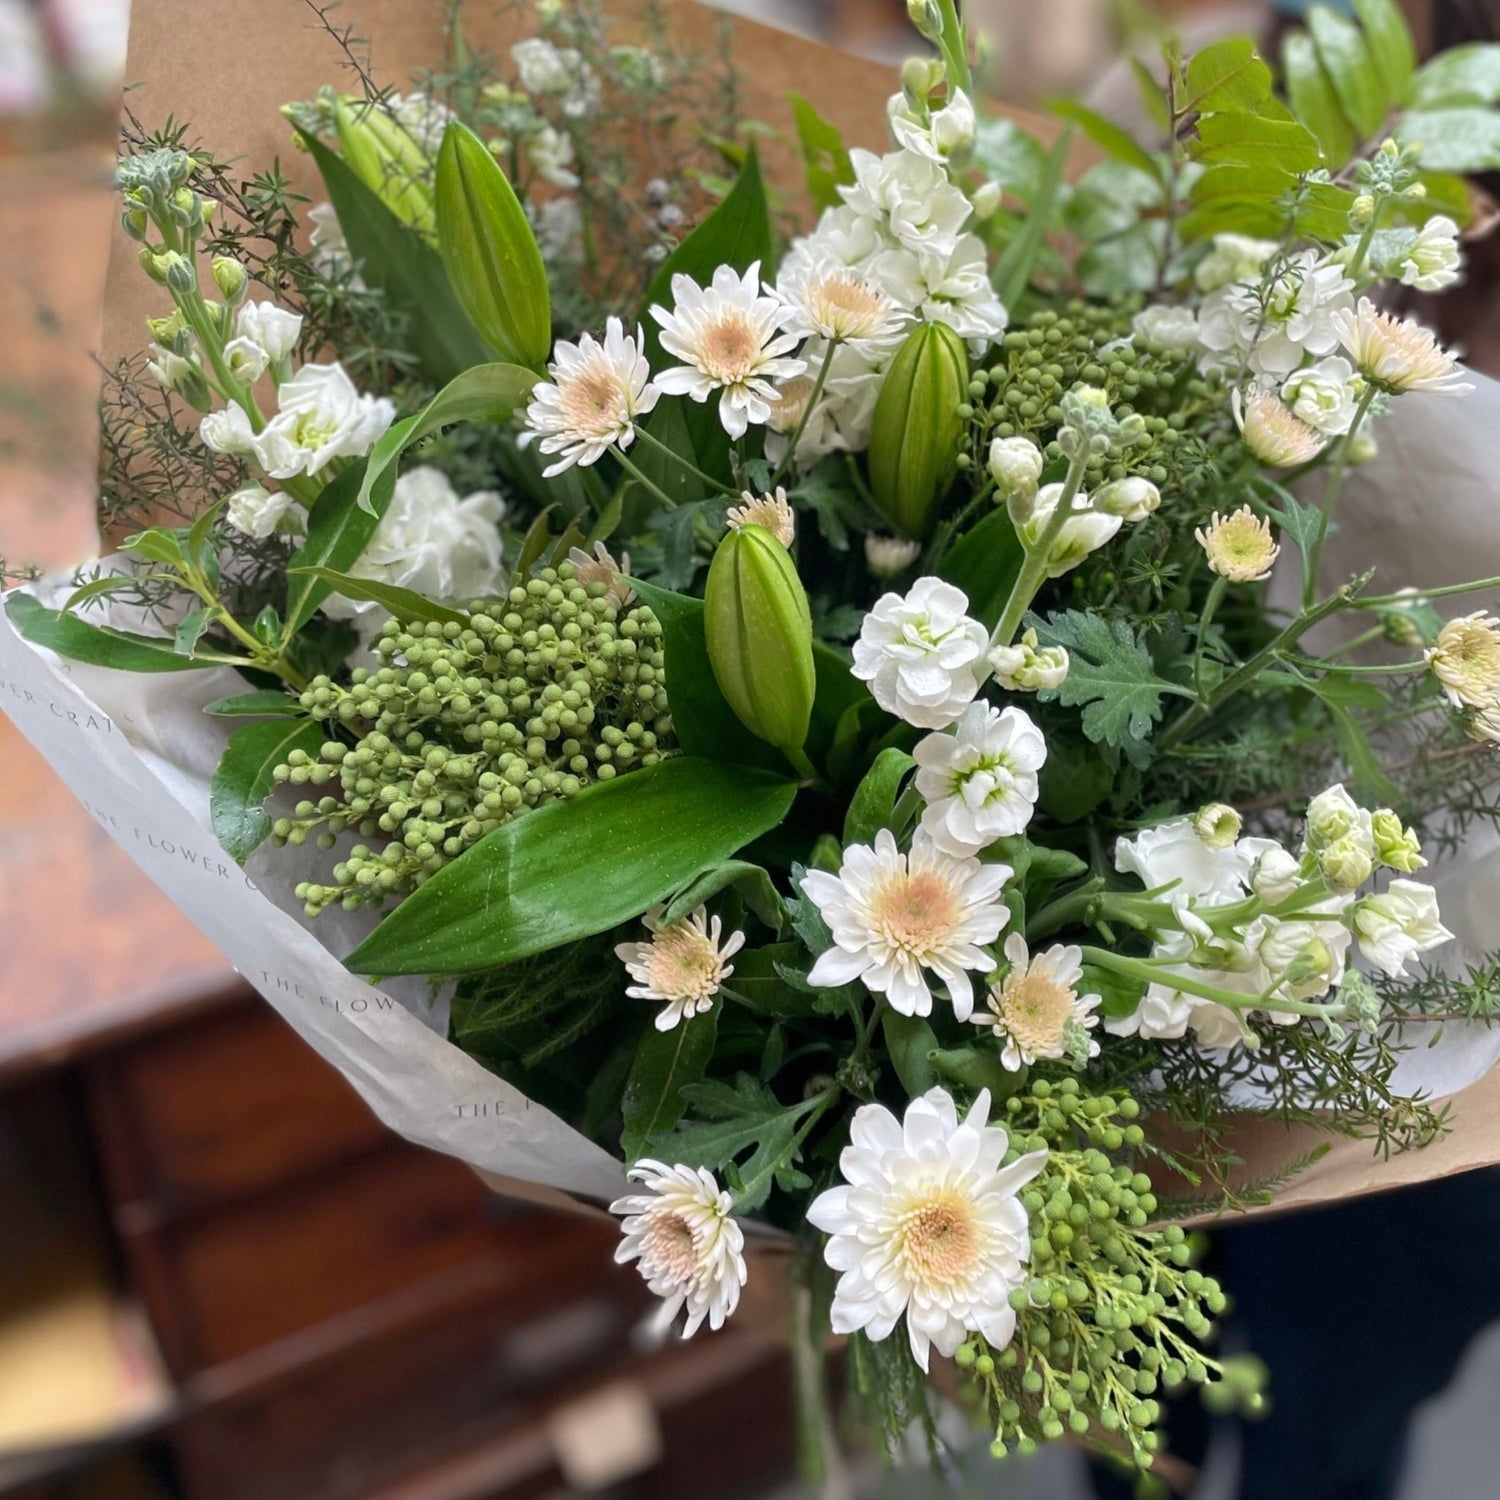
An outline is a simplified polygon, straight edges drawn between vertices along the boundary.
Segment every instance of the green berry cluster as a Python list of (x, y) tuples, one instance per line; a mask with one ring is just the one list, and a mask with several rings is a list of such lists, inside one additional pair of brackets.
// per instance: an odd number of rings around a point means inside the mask
[(296, 750), (273, 772), (277, 783), (323, 790), (273, 825), (272, 837), (278, 844), (302, 844), (311, 836), (325, 849), (351, 828), (372, 842), (358, 844), (333, 868), (331, 884), (301, 883), (296, 891), (311, 916), (338, 902), (347, 910), (400, 898), (512, 816), (549, 800), (571, 796), (590, 783), (653, 764), (673, 748), (660, 624), (646, 606), (618, 608), (599, 581), (582, 586), (565, 562), (511, 588), (506, 598), (474, 603), (464, 623), (388, 619), (374, 645), (380, 666), (355, 671), (347, 687), (321, 675), (301, 694), (301, 707), (334, 730), (316, 758)]
[(999, 1351), (975, 1334), (956, 1353), (956, 1363), (967, 1372), (995, 1436), (991, 1450), (998, 1456), (1072, 1433), (1148, 1467), (1159, 1444), (1160, 1392), (1192, 1384), (1239, 1397), (1250, 1410), (1259, 1408), (1262, 1373), (1255, 1361), (1217, 1361), (1203, 1351), (1227, 1299), (1216, 1281), (1193, 1266), (1198, 1247), (1180, 1226), (1148, 1227), (1158, 1207), (1150, 1179), (1128, 1160), (1144, 1142), (1137, 1101), (1122, 1092), (1088, 1095), (1076, 1078), (1036, 1081), (1006, 1102), (1012, 1157), (1039, 1149), (1049, 1152), (1046, 1168), (1022, 1196), (1031, 1224), (1031, 1279), (1011, 1297), (1018, 1319), (1014, 1340)]

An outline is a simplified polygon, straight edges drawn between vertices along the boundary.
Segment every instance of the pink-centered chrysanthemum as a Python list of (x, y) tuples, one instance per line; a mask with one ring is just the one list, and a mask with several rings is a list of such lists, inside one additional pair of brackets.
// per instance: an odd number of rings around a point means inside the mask
[(908, 854), (901, 853), (890, 830), (881, 829), (873, 846), (848, 846), (837, 876), (814, 870), (804, 875), (801, 889), (819, 909), (835, 944), (818, 958), (808, 977), (813, 986), (837, 987), (859, 979), (870, 991), (886, 995), (893, 1009), (907, 1016), (931, 1015), (933, 999), (928, 973), (946, 985), (957, 1019), (967, 1020), (975, 1002), (970, 974), (992, 972), (996, 961), (982, 946), (994, 942), (1010, 917), (1000, 894), (1013, 872), (1011, 866), (946, 855), (919, 831)]
[(732, 1217), (733, 1201), (708, 1170), (644, 1159), (632, 1166), (629, 1176), (647, 1189), (645, 1193), (625, 1196), (611, 1204), (610, 1211), (625, 1216), (615, 1258), (621, 1264), (634, 1261), (651, 1291), (664, 1300), (652, 1323), (662, 1333), (685, 1307), (687, 1314), (682, 1337), (690, 1337), (705, 1321), (717, 1331), (735, 1310), (747, 1277), (742, 1230)]
[(913, 1357), (927, 1371), (932, 1347), (951, 1357), (970, 1332), (979, 1332), (994, 1350), (1009, 1345), (1017, 1323), (1009, 1298), (1026, 1281), (1030, 1248), (1029, 1220), (1018, 1195), (1045, 1165), (1046, 1152), (1032, 1152), (1002, 1166), (1011, 1144), (1005, 1129), (988, 1123), (990, 1094), (981, 1089), (968, 1115), (960, 1122), (953, 1099), (939, 1087), (909, 1104), (902, 1122), (880, 1104), (863, 1105), (855, 1114), (839, 1166), (846, 1183), (823, 1192), (808, 1209), (809, 1223), (831, 1236), (824, 1250), (826, 1263), (840, 1274), (831, 1309), (831, 1329), (842, 1336), (862, 1330), (875, 1343), (888, 1338), (904, 1315)]
[(858, 272), (828, 256), (802, 257), (784, 267), (776, 288), (792, 310), (791, 330), (799, 335), (839, 343), (885, 343), (898, 336), (909, 319), (886, 292)]
[(1236, 388), (1231, 397), (1232, 411), (1245, 445), (1260, 462), (1274, 468), (1288, 468), (1307, 462), (1318, 455), (1326, 444), (1326, 437), (1301, 420), (1274, 394), (1252, 386), (1247, 396)]
[(559, 341), (548, 369), (553, 381), (539, 383), (531, 392), (522, 442), (538, 438), (541, 451), (559, 458), (542, 472), (548, 478), (576, 465), (593, 465), (610, 447), (628, 448), (633, 440), (636, 420), (654, 409), (658, 396), (644, 352), (644, 331), (638, 327), (633, 336), (626, 335), (621, 319), (610, 317), (602, 344), (586, 332), (576, 344)]
[(1398, 318), (1378, 310), (1368, 298), (1360, 298), (1357, 309), (1336, 312), (1332, 318), (1340, 340), (1356, 370), (1379, 390), (1392, 394), (1419, 391), (1457, 395), (1469, 394), (1475, 387), (1464, 381), (1454, 356), (1439, 345), (1433, 332), (1415, 320)]
[(738, 930), (722, 941), (722, 920), (717, 916), (710, 917), (701, 905), (687, 917), (665, 926), (661, 922), (664, 907), (656, 906), (642, 918), (650, 938), (617, 945), (615, 951), (635, 983), (625, 991), (630, 997), (666, 1003), (655, 1019), (656, 1028), (664, 1032), (710, 1008), (724, 981), (734, 972), (728, 961), (744, 945), (746, 935)]
[(731, 437), (741, 438), (752, 424), (765, 425), (777, 398), (776, 383), (802, 374), (806, 366), (799, 358), (787, 357), (800, 340), (797, 334), (783, 331), (792, 313), (780, 298), (762, 293), (759, 261), (741, 275), (729, 266), (720, 266), (706, 288), (680, 272), (672, 277), (673, 308), (653, 306), (650, 313), (661, 326), (661, 347), (683, 363), (665, 370), (655, 382), (662, 393), (686, 395), (695, 402), (707, 402), (718, 392), (720, 421)]
[(1096, 1011), (1102, 1000), (1098, 994), (1078, 995), (1083, 972), (1080, 947), (1056, 945), (1033, 956), (1020, 932), (1009, 935), (1003, 948), (1010, 967), (1003, 978), (989, 987), (985, 1009), (971, 1017), (972, 1023), (989, 1028), (1005, 1043), (1001, 1063), (1012, 1072), (1039, 1060), (1070, 1057), (1080, 1065), (1099, 1053), (1099, 1044), (1088, 1035), (1097, 1024)]

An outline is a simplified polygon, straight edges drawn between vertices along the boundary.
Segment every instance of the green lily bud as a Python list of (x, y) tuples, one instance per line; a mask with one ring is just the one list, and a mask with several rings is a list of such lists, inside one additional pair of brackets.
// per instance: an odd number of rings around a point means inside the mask
[(435, 229), (433, 193), (430, 183), (431, 164), (417, 143), (383, 107), (364, 107), (348, 97), (341, 97), (335, 105), (334, 116), (342, 155), (356, 175), (399, 219), (421, 232), (431, 234)]
[(800, 751), (808, 732), (815, 691), (811, 620), (807, 597), (789, 553), (767, 528), (752, 523), (729, 531), (718, 546), (706, 582), (704, 623), (708, 655), (719, 687), (742, 724), (758, 737), (786, 751)]
[(924, 532), (934, 509), (954, 478), (959, 443), (965, 427), (957, 409), (966, 402), (969, 376), (967, 352), (961, 338), (945, 324), (923, 323), (913, 330), (899, 349), (883, 381), (875, 409), (868, 455), (870, 482), (877, 508), (901, 532), (915, 538)]

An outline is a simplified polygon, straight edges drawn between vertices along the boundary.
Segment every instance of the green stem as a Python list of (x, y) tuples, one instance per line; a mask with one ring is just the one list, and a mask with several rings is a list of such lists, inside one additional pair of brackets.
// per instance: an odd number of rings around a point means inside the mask
[(1364, 609), (1408, 605), (1437, 598), (1500, 587), (1500, 576), (1493, 576), (1467, 583), (1424, 589), (1418, 594), (1398, 593), (1366, 597), (1349, 601), (1349, 607)]
[(1299, 658), (1284, 655), (1283, 659), (1291, 666), (1347, 676), (1366, 675), (1375, 676), (1398, 675), (1427, 670), (1427, 662), (1419, 660), (1396, 664), (1366, 665), (1352, 665), (1331, 662), (1325, 659)]
[(637, 425), (634, 430), (635, 436), (670, 459), (684, 470), (717, 492), (725, 495), (738, 496), (738, 491), (707, 474), (672, 449), (641, 426)]
[(1348, 467), (1352, 445), (1377, 392), (1373, 384), (1368, 384), (1361, 395), (1349, 428), (1340, 441), (1338, 452), (1321, 505), (1321, 518), (1318, 531), (1307, 560), (1303, 599), (1304, 609), (1311, 605), (1318, 588), (1323, 550)]
[(827, 1500), (844, 1500), (851, 1488), (827, 1402), (825, 1353), (812, 1282), (816, 1271), (810, 1249), (795, 1252), (791, 1270), (791, 1366), (797, 1417), (798, 1463), (803, 1481), (820, 1486)]
[(830, 342), (824, 356), (817, 376), (799, 421), (786, 450), (767, 486), (767, 491), (774, 491), (794, 461), (796, 453), (817, 404), (820, 399), (830, 371), (832, 362), (839, 346), (838, 342)]
[(830, 790), (826, 781), (813, 764), (803, 748), (799, 747), (780, 747), (783, 754), (806, 784), (827, 794)]
[(1182, 991), (1214, 1002), (1240, 1013), (1266, 1009), (1319, 1019), (1336, 1019), (1344, 1014), (1344, 1007), (1322, 1005), (1254, 994), (1247, 994), (1226, 990), (1182, 973), (1168, 964), (1122, 955), (1110, 949), (1083, 947), (1083, 960), (1126, 977), (1144, 980), (1148, 983), (1168, 983)]
[(635, 463), (616, 445), (611, 450), (627, 473), (644, 488), (659, 499), (666, 508), (675, 510), (677, 502), (667, 495), (664, 490), (645, 475)]
[(1202, 694), (1202, 674), (1205, 644), (1209, 627), (1227, 589), (1227, 579), (1220, 575), (1216, 575), (1199, 618), (1196, 637), (1193, 677), (1194, 692), (1201, 700)]
[(1146, 930), (1179, 925), (1176, 913), (1169, 902), (1159, 900), (1148, 894), (1104, 890), (1101, 879), (1096, 877), (1084, 887), (1045, 906), (1026, 925), (1027, 940), (1040, 940), (1077, 921), (1091, 926), (1114, 919), (1140, 930)]
[(1374, 199), (1370, 219), (1363, 232), (1345, 272), (1350, 281), (1357, 282), (1373, 241), (1381, 214), (1387, 201), (1383, 196)]

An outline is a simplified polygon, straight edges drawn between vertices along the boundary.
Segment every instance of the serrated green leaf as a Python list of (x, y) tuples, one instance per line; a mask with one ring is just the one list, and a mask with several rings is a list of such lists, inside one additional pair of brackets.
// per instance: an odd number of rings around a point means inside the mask
[(1325, 165), (1317, 141), (1306, 127), (1294, 121), (1274, 119), (1262, 114), (1220, 114), (1200, 117), (1193, 156), (1208, 165), (1224, 162), (1256, 166), (1265, 165), (1295, 174), (1316, 170)]
[(1331, 168), (1341, 167), (1352, 155), (1356, 142), (1355, 132), (1344, 112), (1337, 93), (1321, 63), (1311, 38), (1305, 32), (1290, 32), (1283, 45), (1283, 68), (1288, 96), (1295, 112), (1316, 138)]
[(815, 207), (821, 210), (838, 205), (842, 201), (837, 188), (855, 181), (850, 157), (838, 128), (823, 117), (805, 96), (794, 92), (790, 97), (803, 158), (807, 187)]
[(296, 698), (279, 689), (260, 689), (223, 698), (206, 705), (202, 711), (210, 715), (224, 717), (287, 718), (302, 716), (303, 711)]
[(1430, 171), (1469, 174), (1500, 169), (1500, 111), (1475, 107), (1415, 111), (1406, 115), (1397, 125), (1394, 135), (1402, 145), (1419, 147), (1422, 166)]
[(1399, 6), (1394, 0), (1353, 0), (1355, 12), (1363, 28), (1366, 45), (1384, 91), (1388, 105), (1403, 99), (1416, 62), (1416, 53), (1411, 33)]
[(1322, 511), (1316, 506), (1304, 503), (1280, 486), (1276, 486), (1276, 493), (1280, 501), (1280, 510), (1273, 515), (1285, 534), (1297, 548), (1302, 562), (1304, 589), (1309, 586), (1309, 572), (1317, 542), (1323, 531), (1324, 523)]
[(359, 504), (364, 465), (358, 462), (336, 477), (321, 493), (309, 512), (306, 537), (289, 560), (284, 639), (291, 640), (305, 625), (331, 591), (330, 585), (305, 569), (328, 568), (344, 573), (357, 561), (388, 508), (393, 495), (396, 475), (394, 467), (388, 468), (371, 490), (368, 509)]
[(1406, 92), (1406, 102), (1411, 108), (1423, 110), (1467, 106), (1488, 106), (1500, 102), (1500, 43), (1486, 42), (1458, 46), (1442, 53), (1425, 63), (1410, 79)]
[(1388, 94), (1358, 24), (1322, 5), (1314, 5), (1307, 14), (1307, 26), (1321, 63), (1331, 82), (1346, 116), (1363, 137), (1373, 136), (1380, 128), (1396, 95)]
[(261, 808), (273, 785), (273, 772), (293, 750), (301, 750), (316, 759), (324, 738), (322, 726), (303, 718), (290, 722), (275, 719), (243, 726), (232, 733), (209, 786), (211, 825), (222, 847), (241, 865), (270, 832), (271, 820)]
[(404, 621), (467, 624), (469, 616), (414, 591), (375, 580), (361, 578), (332, 568), (312, 566), (288, 568), (288, 577), (309, 575), (330, 586), (333, 592), (352, 600), (377, 602), (392, 615)]
[(639, 1160), (651, 1138), (669, 1133), (687, 1108), (684, 1090), (700, 1082), (711, 1059), (716, 1041), (719, 1011), (717, 1004), (710, 1011), (680, 1022), (669, 1031), (648, 1030), (638, 1046), (622, 1098), (623, 1131), (620, 1145), (627, 1161)]
[(1184, 96), (1178, 105), (1179, 113), (1255, 112), (1271, 92), (1272, 80), (1270, 70), (1257, 54), (1254, 44), (1246, 38), (1228, 38), (1209, 45), (1193, 55), (1186, 66)]
[(221, 653), (203, 652), (191, 657), (177, 653), (170, 637), (150, 637), (91, 624), (64, 612), (47, 608), (28, 595), (17, 591), (8, 597), (5, 606), (8, 619), (21, 637), (69, 659), (119, 670), (151, 673), (196, 670), (223, 664), (242, 664), (242, 658)]
[(616, 927), (667, 897), (705, 867), (728, 858), (782, 821), (796, 796), (796, 784), (762, 771), (682, 755), (586, 788), (571, 798), (550, 802), (511, 819), (431, 877), (388, 916), (346, 962), (355, 973), (456, 975), (496, 966)]
[(550, 296), (545, 265), (525, 211), (495, 157), (475, 133), (456, 120), (449, 123), (438, 154), (434, 200), (439, 251), (454, 293), (478, 334), (511, 363), (540, 371), (551, 346)]
[(1126, 621), (1070, 609), (1043, 619), (1033, 619), (1041, 644), (1066, 646), (1070, 660), (1069, 672), (1061, 687), (1038, 694), (1042, 701), (1055, 700), (1068, 707), (1082, 707), (1082, 730), (1089, 740), (1120, 748), (1137, 766), (1149, 763), (1149, 739), (1162, 713), (1162, 697), (1167, 694), (1193, 695), (1156, 675), (1150, 654)]

